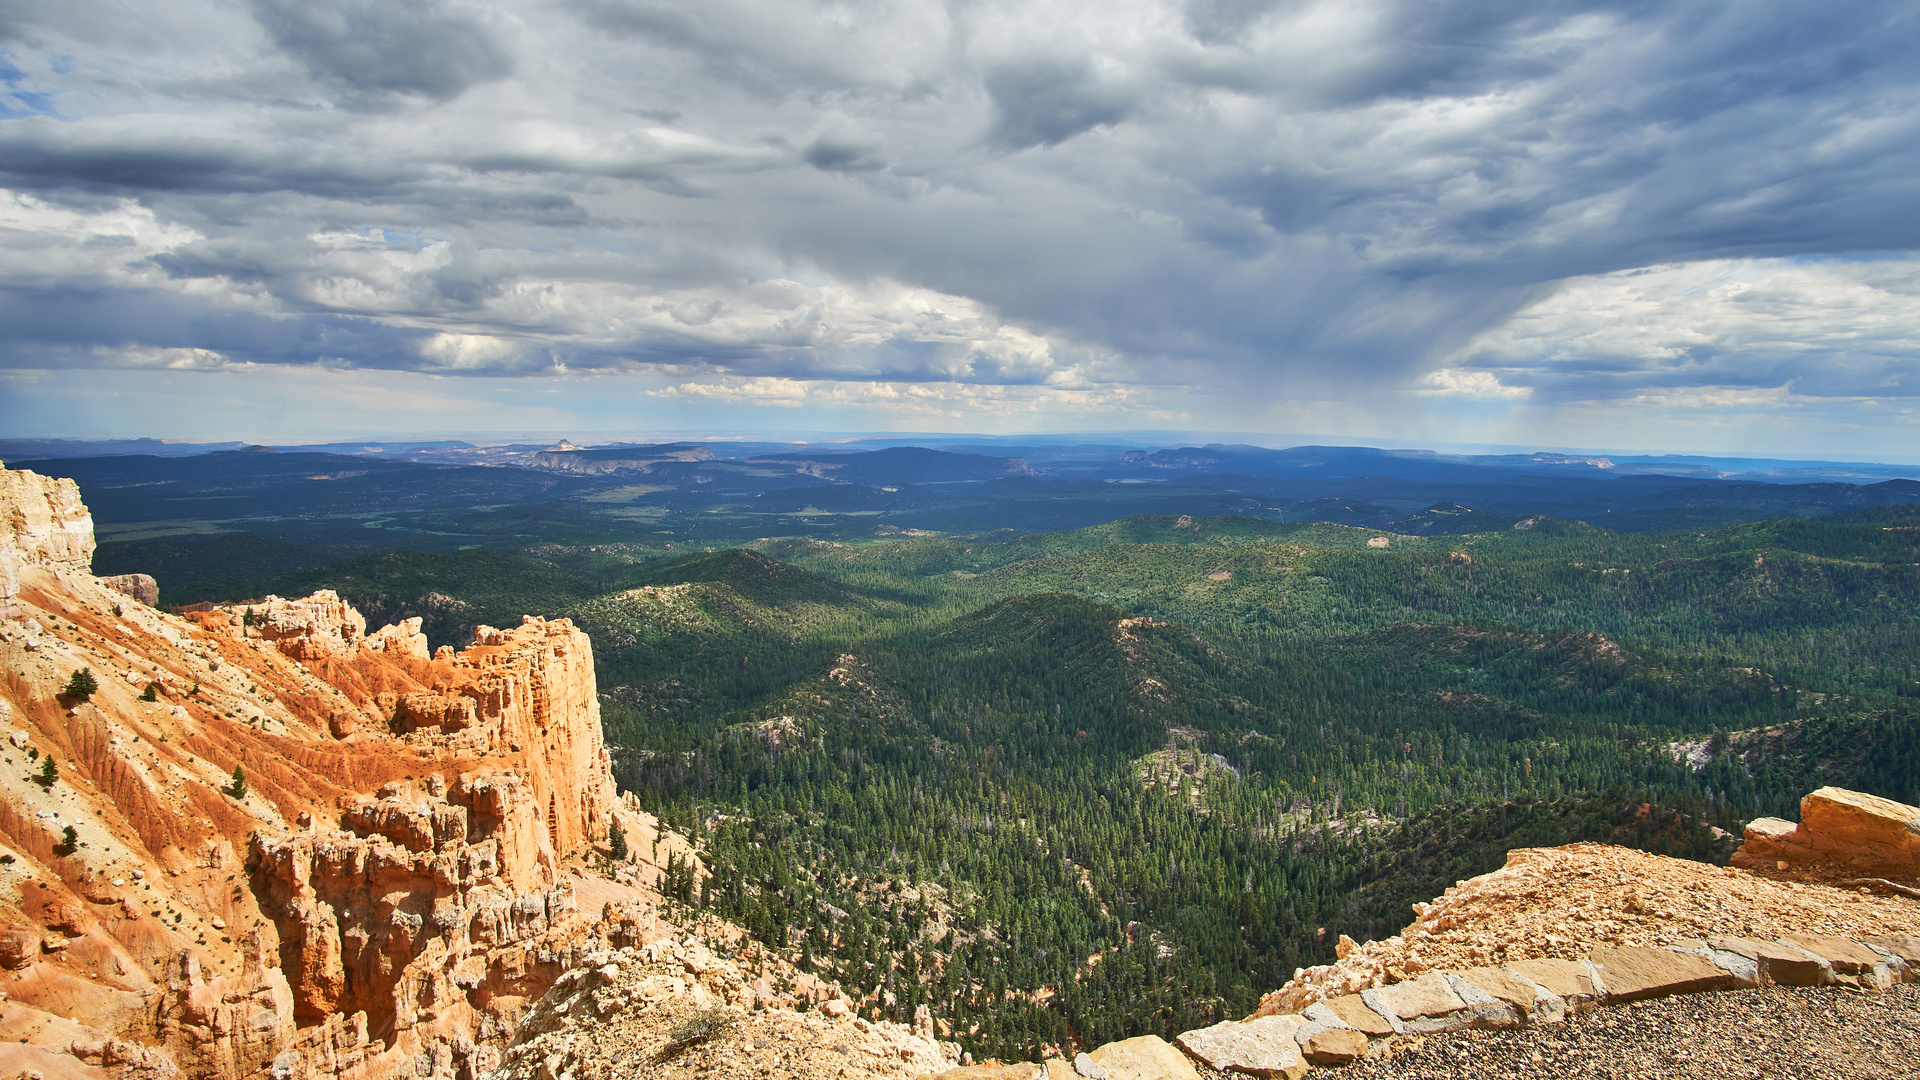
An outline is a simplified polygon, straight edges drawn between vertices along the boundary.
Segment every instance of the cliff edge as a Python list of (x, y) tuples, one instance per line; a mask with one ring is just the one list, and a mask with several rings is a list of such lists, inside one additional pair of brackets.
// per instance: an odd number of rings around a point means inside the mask
[(368, 632), (361, 614), (329, 592), (169, 616), (146, 605), (151, 578), (95, 579), (91, 519), (74, 483), (0, 468), (0, 999), (0, 1075), (193, 1077), (473, 1078), (492, 1068), (521, 1015), (582, 958), (665, 938), (654, 862), (643, 858), (611, 878), (597, 850), (617, 818), (637, 850), (662, 863), (691, 849), (617, 798), (601, 733), (590, 640), (567, 621), (528, 617), (517, 628), (480, 628), (470, 648), (430, 653), (417, 621)]

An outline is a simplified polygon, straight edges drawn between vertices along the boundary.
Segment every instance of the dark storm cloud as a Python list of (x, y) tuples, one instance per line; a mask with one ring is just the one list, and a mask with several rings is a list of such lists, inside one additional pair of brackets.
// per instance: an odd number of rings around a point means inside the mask
[(829, 134), (823, 134), (808, 141), (801, 152), (807, 163), (820, 170), (845, 172), (873, 170), (883, 168), (885, 163), (874, 146), (860, 141)]
[(1255, 23), (1278, 8), (1282, 0), (1188, 0), (1183, 9), (1188, 32), (1197, 40), (1208, 45), (1222, 45), (1234, 43)]
[(996, 115), (991, 137), (996, 146), (1011, 150), (1059, 144), (1093, 128), (1120, 122), (1131, 112), (1130, 94), (1125, 88), (1102, 83), (1085, 60), (1052, 57), (1007, 63), (985, 73), (984, 85), (993, 102)]
[(420, 170), (412, 164), (330, 155), (316, 162), (294, 148), (266, 146), (238, 139), (205, 139), (162, 130), (93, 129), (38, 117), (0, 127), (0, 174), (17, 187), (56, 189), (68, 187), (231, 193), (294, 191), (350, 198), (393, 198), (398, 187), (420, 177)]
[(304, 63), (311, 72), (351, 92), (386, 92), (423, 95), (440, 100), (450, 99), (474, 85), (503, 78), (512, 70), (512, 58), (492, 27), (479, 17), (437, 0), (336, 0), (329, 4), (309, 0), (251, 0), (252, 15), (282, 50)]
[(25, 289), (0, 292), (0, 316), (9, 330), (0, 347), (0, 367), (40, 367), (51, 357), (65, 366), (166, 366), (170, 357), (141, 351), (208, 350), (236, 363), (303, 364), (338, 361), (366, 367), (416, 368), (422, 363), (414, 342), (426, 335), (361, 318), (337, 316), (312, 316), (289, 319), (235, 313), (199, 304), (166, 300), (154, 295), (123, 292)]
[[(11, 297), (9, 363), (57, 352), (99, 363), (193, 362), (163, 350), (202, 349), (245, 363), (327, 363), (476, 372), (665, 367), (738, 376), (1072, 386), (1204, 386), (1255, 399), (1307, 386), (1334, 395), (1395, 388), (1572, 400), (1711, 386), (1832, 396), (1905, 396), (1920, 379), (1910, 254), (1920, 247), (1920, 23), (1902, 7), (1593, 0), (1151, 0), (1113, 5), (772, 0), (374, 3), (370, 0), (188, 0), (133, 11), (94, 0), (47, 6), (0, 0), (0, 186), (0, 291)], [(1879, 254), (1888, 266), (1872, 273), (1794, 259)], [(35, 313), (85, 306), (66, 337)], [(1719, 266), (1618, 281), (1609, 275), (1674, 264)]]

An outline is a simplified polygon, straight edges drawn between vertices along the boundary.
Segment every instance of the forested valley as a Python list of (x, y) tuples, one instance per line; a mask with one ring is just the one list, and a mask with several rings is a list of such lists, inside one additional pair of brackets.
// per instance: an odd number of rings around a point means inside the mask
[(722, 915), (859, 999), (868, 1015), (905, 1019), (926, 1002), (975, 1056), (1016, 1057), (1242, 1016), (1299, 966), (1328, 961), (1338, 938), (1392, 935), (1410, 919), (1409, 904), (1500, 864), (1508, 849), (1591, 839), (1722, 862), (1755, 815), (1794, 816), (1800, 795), (1827, 782), (1920, 802), (1920, 517), (1908, 506), (1820, 519), (1749, 522), (1707, 531), (1621, 534), (1542, 515), (1487, 533), (1427, 536), (1249, 518), (1136, 517), (1067, 532), (979, 539), (775, 540), (659, 558), (604, 544), (370, 557), (250, 584), (258, 592), (332, 586), (389, 616), (423, 613), (436, 640), (526, 611), (570, 616), (593, 636), (607, 734), (622, 787), (700, 844), (709, 877), (673, 864), (678, 901)]

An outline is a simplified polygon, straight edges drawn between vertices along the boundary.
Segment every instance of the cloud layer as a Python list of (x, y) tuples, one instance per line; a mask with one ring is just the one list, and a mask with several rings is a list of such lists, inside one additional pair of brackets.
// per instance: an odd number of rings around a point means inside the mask
[(480, 0), (189, 0), (163, 5), (0, 3), (0, 365), (18, 371), (121, 367), (242, 373), (281, 365), (464, 376), (624, 377), (645, 403), (817, 404), (866, 395), (874, 409), (979, 414), (1226, 417), (1243, 429), (1303, 401), (1339, 401), (1385, 420), (1418, 413), (1478, 424), (1487, 410), (1756, 409), (1810, 403), (1827, 424), (1851, 401), (1899, 431), (1920, 381), (1915, 284), (1920, 266), (1920, 20), (1891, 3), (1822, 9), (1782, 3), (1218, 0), (1167, 2)]

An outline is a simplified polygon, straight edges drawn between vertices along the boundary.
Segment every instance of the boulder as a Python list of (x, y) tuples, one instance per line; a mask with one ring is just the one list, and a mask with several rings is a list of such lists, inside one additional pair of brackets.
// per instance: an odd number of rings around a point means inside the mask
[(1308, 1064), (1294, 1036), (1306, 1021), (1299, 1015), (1278, 1015), (1242, 1021), (1231, 1021), (1178, 1035), (1176, 1041), (1182, 1049), (1216, 1070), (1240, 1072), (1259, 1077), (1284, 1077), (1296, 1080), (1307, 1072)]
[(1539, 985), (1497, 967), (1480, 967), (1453, 973), (1453, 977), (1511, 1008), (1520, 1019), (1528, 1021), (1556, 1022), (1565, 1018), (1567, 1004), (1560, 997), (1542, 989)]
[(1874, 874), (1912, 878), (1920, 874), (1920, 808), (1876, 796), (1834, 787), (1824, 787), (1804, 797), (1801, 804), (1801, 829), (1810, 839), (1812, 849), (1832, 862)]
[(1778, 819), (1763, 818), (1747, 824), (1742, 845), (1733, 858), (1734, 865), (1757, 870), (1775, 869), (1779, 864), (1832, 863), (1866, 875), (1907, 879), (1920, 878), (1920, 808), (1872, 795), (1835, 787), (1825, 787), (1808, 794), (1801, 801), (1801, 820), (1798, 825)]
[[(1088, 1080), (1109, 1080), (1108, 1075), (1104, 1069), (1093, 1061), (1087, 1053), (1076, 1053), (1072, 1066), (1074, 1073)], [(1050, 1080), (1070, 1080), (1065, 1077), (1057, 1078), (1050, 1078)]]
[(1374, 1010), (1357, 994), (1349, 994), (1310, 1006), (1304, 1014), (1310, 1019), (1324, 1022), (1336, 1021), (1369, 1037), (1385, 1037), (1393, 1034), (1394, 1030), (1390, 1022)]
[(1092, 1051), (1087, 1055), (1094, 1064), (1105, 1070), (1110, 1080), (1199, 1080), (1199, 1074), (1191, 1062), (1178, 1050), (1157, 1036), (1148, 1035), (1107, 1044)]
[(1862, 941), (1906, 960), (1909, 964), (1920, 965), (1920, 934), (1898, 933), (1865, 937)]
[(1835, 936), (1804, 934), (1791, 934), (1782, 936), (1781, 941), (1826, 962), (1839, 975), (1857, 976), (1871, 972), (1877, 965), (1885, 962), (1885, 958), (1867, 947), (1845, 938)]
[(1397, 1024), (1395, 1028), (1415, 1033), (1450, 1029), (1468, 1024), (1472, 1019), (1467, 1002), (1462, 999), (1441, 972), (1431, 972), (1418, 978), (1382, 988), (1363, 991), (1361, 997), (1373, 1009)]
[(1608, 1002), (1623, 1002), (1680, 994), (1732, 988), (1734, 981), (1730, 974), (1702, 956), (1662, 948), (1625, 946), (1594, 950), (1590, 958), (1602, 981)]
[(1334, 1026), (1321, 1023), (1310, 1023), (1296, 1032), (1295, 1037), (1307, 1062), (1314, 1065), (1343, 1065), (1359, 1059), (1367, 1053), (1369, 1041), (1361, 1032), (1345, 1026)]
[(1568, 1007), (1576, 1012), (1586, 1011), (1597, 1004), (1601, 995), (1588, 965), (1584, 962), (1555, 959), (1532, 959), (1505, 964), (1506, 971), (1539, 986), (1549, 993), (1565, 1002)]
[(1789, 986), (1817, 986), (1829, 981), (1826, 968), (1817, 960), (1798, 950), (1776, 943), (1731, 936), (1716, 936), (1706, 939), (1706, 944), (1715, 951), (1730, 953), (1753, 962), (1763, 982)]

